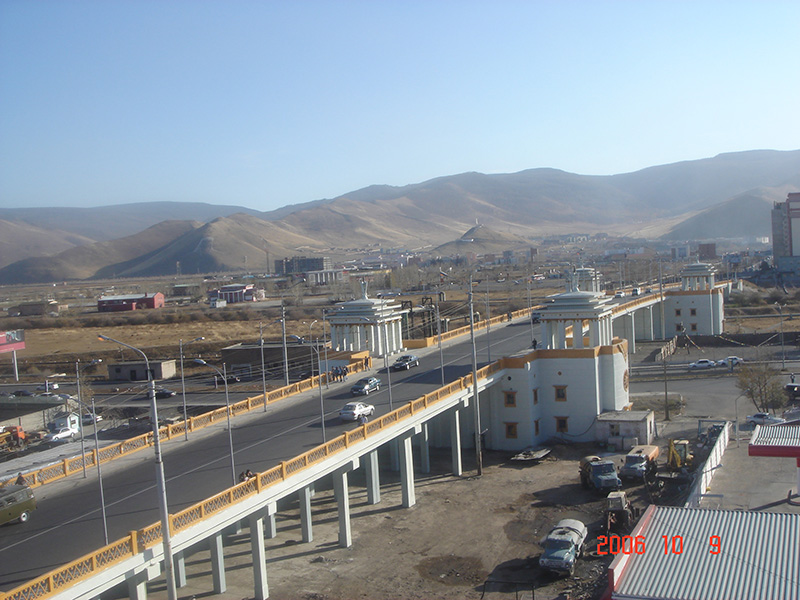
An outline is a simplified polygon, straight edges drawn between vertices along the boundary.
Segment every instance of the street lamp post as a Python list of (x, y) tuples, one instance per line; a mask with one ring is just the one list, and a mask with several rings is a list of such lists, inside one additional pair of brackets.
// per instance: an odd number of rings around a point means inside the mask
[(181, 371), (182, 397), (183, 403), (184, 427), (185, 440), (188, 441), (188, 436), (189, 426), (185, 387), (184, 368), (184, 352), (183, 350), (184, 346), (195, 342), (204, 340), (204, 337), (200, 336), (195, 338), (184, 344), (182, 339), (179, 340), (180, 365)]
[(228, 386), (226, 367), (225, 363), (223, 363), (223, 369), (221, 372), (218, 368), (202, 359), (196, 358), (194, 362), (201, 365), (208, 366), (218, 373), (223, 380), (225, 389), (226, 412), (228, 431), (230, 460), (232, 480), (234, 487), (237, 483), (236, 470), (235, 466), (234, 451), (230, 413), (229, 391)]
[(531, 288), (530, 289), (531, 281), (531, 276), (529, 275), (526, 280), (527, 290), (528, 315), (529, 317), (530, 330), (531, 340), (535, 339), (534, 338), (534, 327), (532, 313)]
[(478, 477), (482, 475), (482, 459), (481, 436), (480, 406), (479, 401), (477, 377), (477, 354), (475, 341), (474, 322), (473, 291), (473, 286), (472, 275), (470, 275), (469, 282), (469, 300), (470, 322), (470, 332), (472, 351), (473, 398), (473, 405), (475, 425), (476, 468)]
[(325, 358), (326, 367), (325, 371), (325, 375), (326, 389), (329, 389), (329, 374), (330, 372), (328, 360), (328, 341), (326, 329), (326, 318), (327, 314), (324, 308), (322, 312), (323, 336), (323, 342)]
[(149, 393), (154, 444), (154, 451), (162, 538), (164, 557), (164, 566), (168, 600), (177, 600), (177, 589), (173, 561), (171, 541), (170, 522), (167, 499), (165, 477), (161, 449), (157, 406), (155, 394), (155, 381), (150, 367), (149, 360), (143, 351), (133, 346), (103, 335), (98, 335), (99, 339), (112, 342), (135, 351), (144, 358), (146, 367), (149, 385)]
[(784, 339), (783, 318), (782, 311), (783, 305), (777, 302), (774, 303), (778, 308), (780, 316), (780, 332), (781, 344), (782, 366), (782, 370), (785, 370), (786, 366), (785, 361), (785, 350)]
[[(309, 330), (309, 342), (313, 341), (312, 330), (314, 324), (319, 321), (315, 319), (308, 324)], [(310, 351), (310, 367), (312, 378), (313, 376), (313, 356), (314, 358), (313, 351), (313, 343), (312, 343), (312, 347)], [(318, 372), (320, 366), (318, 360)], [(320, 375), (322, 373), (317, 373)]]
[[(101, 507), (104, 535), (104, 544), (108, 545), (108, 537), (107, 518), (106, 514), (99, 447), (99, 439), (97, 429), (96, 411), (95, 407), (94, 398), (92, 398), (91, 407), (91, 415), (94, 425), (95, 461), (98, 477)], [(76, 361), (76, 368), (77, 402), (83, 408), (89, 408), (82, 399), (81, 392), (79, 361)], [(84, 432), (82, 418), (80, 423), (81, 439), (81, 449), (83, 470), (84, 478), (86, 478), (86, 462), (84, 440)], [(87, 367), (101, 363), (103, 359), (94, 359), (84, 366)]]
[[(385, 318), (383, 321), (383, 331), (384, 345), (383, 352), (384, 366), (387, 372), (389, 407), (390, 413), (393, 409), (392, 385), (391, 378), (391, 370), (388, 363), (388, 332)], [(359, 319), (375, 326), (379, 323), (366, 317), (359, 317)], [(382, 301), (382, 307), (383, 305), (383, 299)]]
[[(321, 373), (318, 373), (318, 387), (320, 407), (320, 415), (321, 431), (323, 444), (326, 443), (325, 417), (324, 402), (321, 379)], [(311, 368), (313, 374), (313, 353), (316, 353), (318, 361), (318, 372), (321, 371), (321, 362), (319, 349), (314, 347), (313, 340), (309, 340), (312, 356), (312, 364)], [(290, 335), (302, 344), (305, 340), (302, 338), (295, 335)]]
[(267, 399), (266, 376), (264, 354), (263, 326), (263, 323), (259, 322), (260, 334), (259, 341), (260, 349), (261, 365), (262, 379), (262, 383), (264, 402), (264, 412), (267, 412)]
[[(82, 417), (79, 421), (79, 425), (81, 437), (81, 452), (83, 472), (83, 477), (87, 478), (84, 433)], [(77, 400), (80, 406), (86, 406), (81, 399), (81, 386), (79, 365), (81, 361), (76, 361), (76, 380)], [(101, 363), (103, 359), (94, 359), (85, 365), (87, 367)], [(92, 413), (92, 418), (95, 425), (95, 437), (97, 437), (96, 419), (94, 413)]]

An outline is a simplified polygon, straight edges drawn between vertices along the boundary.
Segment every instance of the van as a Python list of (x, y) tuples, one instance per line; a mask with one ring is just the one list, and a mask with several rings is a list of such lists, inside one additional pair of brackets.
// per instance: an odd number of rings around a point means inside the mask
[(26, 522), (30, 517), (31, 513), (36, 507), (36, 501), (32, 490), (28, 486), (22, 485), (8, 485), (0, 488), (0, 525), (15, 521), (22, 523)]
[(619, 472), (620, 478), (625, 479), (635, 479), (642, 480), (649, 471), (654, 471), (657, 467), (656, 460), (659, 455), (659, 450), (658, 446), (650, 445), (637, 445), (632, 448), (626, 456), (624, 463)]

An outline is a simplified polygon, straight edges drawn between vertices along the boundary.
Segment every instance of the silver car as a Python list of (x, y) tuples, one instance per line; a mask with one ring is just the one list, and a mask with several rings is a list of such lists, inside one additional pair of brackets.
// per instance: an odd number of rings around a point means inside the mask
[(357, 421), (364, 417), (372, 416), (375, 410), (374, 406), (363, 402), (349, 402), (342, 407), (339, 412), (339, 416), (342, 421)]

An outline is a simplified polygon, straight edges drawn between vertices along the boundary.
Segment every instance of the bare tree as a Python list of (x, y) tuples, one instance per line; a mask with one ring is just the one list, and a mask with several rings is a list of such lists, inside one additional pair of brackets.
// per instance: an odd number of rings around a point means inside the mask
[(745, 396), (751, 400), (758, 411), (765, 412), (771, 408), (778, 408), (785, 404), (786, 396), (781, 385), (780, 374), (778, 370), (765, 363), (749, 363), (739, 367), (736, 386)]

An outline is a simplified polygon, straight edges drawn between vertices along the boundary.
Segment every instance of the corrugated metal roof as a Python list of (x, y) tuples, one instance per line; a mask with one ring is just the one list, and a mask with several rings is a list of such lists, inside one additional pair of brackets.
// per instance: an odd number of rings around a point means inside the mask
[(783, 446), (796, 448), (800, 448), (800, 426), (796, 425), (771, 425), (769, 426), (758, 426), (749, 443), (750, 446)]
[[(644, 536), (645, 548), (643, 554), (629, 554), (627, 564), (617, 576), (618, 580), (611, 596), (616, 600), (650, 599), (669, 600), (800, 600), (800, 514), (744, 511), (731, 511), (653, 506), (643, 518), (644, 526), (633, 534)], [(671, 542), (675, 536), (682, 537), (682, 553), (672, 553)], [(719, 554), (713, 554), (712, 536), (719, 536), (720, 548)], [(669, 542), (669, 552), (664, 553), (664, 535)], [(615, 564), (624, 557), (618, 556)]]

